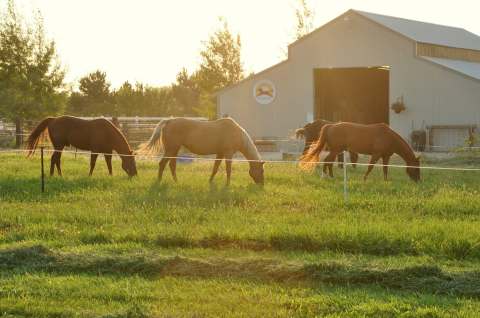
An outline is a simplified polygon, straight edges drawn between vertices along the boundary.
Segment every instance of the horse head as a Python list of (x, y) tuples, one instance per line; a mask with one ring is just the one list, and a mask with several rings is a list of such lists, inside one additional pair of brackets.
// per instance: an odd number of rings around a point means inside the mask
[(130, 150), (128, 154), (128, 155), (121, 156), (122, 162), (122, 168), (129, 176), (130, 177), (136, 176), (137, 175), (137, 171), (135, 159), (135, 154), (134, 152)]
[(250, 161), (250, 165), (249, 174), (256, 184), (264, 185), (264, 171), (263, 167), (265, 162), (263, 161)]
[(408, 167), (406, 169), (408, 175), (412, 180), (416, 182), (420, 181), (420, 167), (419, 169), (420, 163), (420, 157), (415, 157), (411, 162), (407, 163)]
[(295, 130), (295, 135), (297, 139), (301, 139), (304, 138), (305, 134), (305, 128), (299, 128)]

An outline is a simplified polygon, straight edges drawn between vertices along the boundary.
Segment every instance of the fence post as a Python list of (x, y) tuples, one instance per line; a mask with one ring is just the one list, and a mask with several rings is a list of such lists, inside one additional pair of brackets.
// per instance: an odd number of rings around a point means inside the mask
[(347, 182), (348, 182), (347, 177), (347, 172), (346, 151), (344, 151), (343, 154), (343, 162), (344, 186), (344, 203), (347, 203), (348, 199), (348, 195)]
[(16, 144), (16, 148), (21, 148), (23, 143), (23, 129), (22, 127), (23, 123), (21, 119), (20, 118), (16, 118), (15, 121), (15, 126)]
[(43, 194), (45, 192), (45, 188), (44, 177), (45, 176), (44, 171), (44, 148), (42, 145), (41, 150), (41, 190)]

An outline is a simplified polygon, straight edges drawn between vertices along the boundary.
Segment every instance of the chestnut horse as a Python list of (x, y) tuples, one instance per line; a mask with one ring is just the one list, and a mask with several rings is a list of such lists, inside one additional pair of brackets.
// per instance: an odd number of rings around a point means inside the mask
[[(308, 151), (309, 147), (318, 140), (322, 127), (327, 124), (332, 124), (333, 122), (327, 120), (319, 119), (307, 124), (302, 128), (296, 129), (295, 133), (297, 139), (305, 138), (305, 143), (303, 153), (304, 156)], [(353, 167), (356, 167), (355, 163), (358, 161), (358, 154), (354, 152), (350, 152), (350, 158)], [(344, 159), (343, 152), (337, 155), (338, 166), (343, 169), (343, 163)]]
[(325, 159), (326, 162), (324, 167), (328, 167), (330, 176), (333, 177), (332, 166), (332, 162), (338, 154), (343, 151), (351, 151), (362, 154), (371, 155), (371, 157), (367, 171), (364, 177), (364, 181), (373, 168), (373, 166), (381, 157), (383, 161), (383, 167), (384, 179), (387, 180), (389, 158), (395, 153), (404, 159), (407, 165), (406, 172), (411, 179), (416, 182), (420, 180), (419, 158), (416, 157), (412, 149), (402, 137), (385, 124), (377, 124), (367, 125), (345, 122), (335, 124), (330, 124), (326, 125), (322, 128), (318, 142), (312, 145), (307, 153), (302, 156), (300, 164), (303, 169), (308, 169), (312, 167), (312, 162), (318, 161), (320, 153), (325, 146), (328, 145), (330, 152)]
[(147, 153), (158, 152), (163, 144), (164, 154), (159, 164), (158, 177), (160, 181), (165, 167), (168, 161), (172, 176), (175, 182), (177, 181), (176, 172), (176, 157), (179, 151), (182, 146), (186, 147), (190, 152), (200, 155), (207, 155), (216, 154), (216, 158), (210, 180), (211, 183), (217, 172), (222, 160), (225, 159), (227, 179), (227, 187), (230, 182), (231, 168), (233, 155), (238, 151), (242, 153), (249, 162), (250, 167), (249, 173), (253, 180), (258, 184), (264, 184), (264, 171), (263, 167), (264, 163), (261, 159), (257, 149), (252, 140), (245, 130), (231, 118), (224, 118), (213, 121), (201, 121), (182, 118), (174, 118), (161, 121), (156, 127), (149, 141), (140, 147), (140, 153)]
[(98, 154), (103, 152), (110, 176), (112, 173), (112, 167), (111, 163), (112, 155), (112, 151), (116, 151), (121, 157), (123, 170), (131, 177), (137, 174), (135, 159), (132, 151), (124, 135), (109, 121), (103, 118), (89, 120), (68, 116), (61, 116), (59, 117), (49, 117), (40, 122), (28, 137), (28, 157), (33, 154), (40, 138), (45, 131), (48, 130), (48, 134), (55, 150), (51, 158), (50, 176), (53, 176), (55, 165), (57, 169), (58, 175), (62, 175), (60, 163), (63, 148), (70, 145), (79, 149), (92, 152), (90, 162), (90, 171), (89, 175), (92, 175)]

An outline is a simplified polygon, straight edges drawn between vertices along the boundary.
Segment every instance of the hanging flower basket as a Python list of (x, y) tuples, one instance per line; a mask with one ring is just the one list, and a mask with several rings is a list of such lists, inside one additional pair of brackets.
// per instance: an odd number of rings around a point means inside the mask
[(401, 98), (397, 99), (398, 100), (394, 103), (393, 103), (391, 107), (394, 112), (398, 114), (406, 110), (406, 108), (403, 99), (403, 95)]

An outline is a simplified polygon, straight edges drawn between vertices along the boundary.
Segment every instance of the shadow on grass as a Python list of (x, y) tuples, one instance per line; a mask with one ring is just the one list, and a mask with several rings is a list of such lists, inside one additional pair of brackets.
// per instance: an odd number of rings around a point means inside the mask
[(480, 298), (480, 271), (470, 271), (450, 273), (442, 271), (438, 266), (417, 266), (392, 269), (376, 269), (361, 267), (326, 261), (313, 264), (306, 264), (288, 263), (267, 259), (195, 259), (180, 257), (158, 257), (151, 254), (113, 255), (96, 255), (59, 253), (40, 245), (0, 251), (0, 272), (13, 271), (17, 273), (43, 272), (57, 274), (82, 274), (123, 276), (138, 275), (153, 279), (159, 277), (170, 276), (194, 278), (231, 278), (290, 284), (302, 283), (316, 284), (325, 283), (337, 286), (349, 286), (363, 287), (372, 285), (391, 290), (418, 292), (430, 294), (439, 294), (460, 297)]
[(223, 184), (205, 182), (204, 186), (200, 185), (181, 183), (162, 182), (154, 181), (146, 191), (135, 189), (128, 190), (123, 194), (122, 208), (128, 210), (140, 206), (147, 209), (156, 208), (168, 208), (174, 206), (189, 207), (193, 206), (198, 207), (210, 208), (216, 206), (223, 205), (230, 206), (241, 205), (250, 200), (265, 193), (263, 188), (254, 184), (250, 184), (246, 186), (227, 187)]
[(408, 255), (427, 255), (455, 260), (462, 260), (467, 259), (476, 260), (480, 259), (480, 246), (474, 241), (461, 238), (448, 240), (441, 244), (437, 244), (433, 241), (420, 244), (408, 237), (402, 238), (389, 238), (382, 235), (374, 235), (367, 232), (352, 236), (329, 235), (321, 237), (315, 237), (308, 234), (275, 234), (261, 238), (251, 237), (239, 237), (225, 233), (215, 233), (199, 238), (195, 238), (187, 235), (177, 234), (161, 234), (157, 236), (127, 236), (118, 238), (114, 240), (100, 236), (93, 236), (81, 241), (86, 244), (123, 243), (133, 242), (148, 246), (167, 248), (198, 248), (220, 250), (231, 249), (257, 251), (272, 251), (307, 252), (314, 253), (328, 251), (360, 255), (385, 256)]
[(115, 187), (115, 182), (113, 178), (96, 178), (87, 176), (73, 179), (60, 177), (54, 176), (56, 177), (45, 177), (45, 193), (41, 193), (41, 181), (40, 177), (36, 178), (23, 178), (19, 179), (11, 177), (0, 178), (0, 191), (2, 200), (16, 202), (37, 202), (41, 200), (48, 200), (62, 193), (69, 193), (107, 187)]

